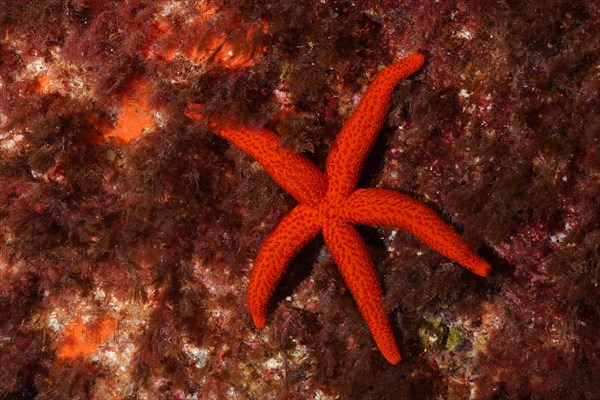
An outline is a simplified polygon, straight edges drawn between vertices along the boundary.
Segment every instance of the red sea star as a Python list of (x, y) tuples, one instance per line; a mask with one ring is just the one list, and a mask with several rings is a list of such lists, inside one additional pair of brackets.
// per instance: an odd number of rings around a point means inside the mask
[[(276, 134), (268, 130), (236, 126), (230, 122), (211, 120), (209, 125), (213, 131), (256, 159), (276, 182), (296, 199), (300, 204), (283, 217), (267, 237), (258, 253), (252, 271), (248, 289), (247, 300), (256, 327), (262, 328), (266, 326), (267, 303), (289, 262), (305, 244), (322, 231), (326, 245), (339, 268), (381, 352), (390, 363), (397, 364), (401, 359), (388, 318), (382, 307), (382, 289), (364, 242), (351, 224), (363, 224), (399, 228), (411, 233), (436, 251), (457, 262), (477, 275), (487, 276), (490, 265), (469, 248), (454, 231), (441, 220), (432, 210), (407, 196), (394, 191), (382, 189), (355, 189), (363, 164), (386, 117), (392, 92), (397, 82), (420, 69), (424, 61), (423, 54), (416, 53), (387, 67), (378, 74), (338, 136), (328, 157), (324, 174), (306, 158), (284, 147)], [(190, 118), (201, 119), (197, 104), (190, 104), (184, 113)]]

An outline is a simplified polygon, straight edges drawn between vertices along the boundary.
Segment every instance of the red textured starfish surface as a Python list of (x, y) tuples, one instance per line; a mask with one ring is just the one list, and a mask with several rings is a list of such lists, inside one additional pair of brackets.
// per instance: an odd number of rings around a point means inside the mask
[[(406, 195), (386, 189), (355, 189), (363, 164), (386, 117), (392, 92), (397, 82), (419, 70), (424, 62), (423, 54), (417, 52), (385, 68), (376, 76), (350, 118), (346, 122), (336, 140), (326, 161), (325, 175), (306, 158), (293, 152), (282, 144), (279, 136), (266, 129), (243, 127), (222, 119), (210, 119), (209, 126), (216, 134), (226, 139), (258, 161), (274, 180), (300, 203), (281, 219), (267, 237), (259, 251), (252, 270), (247, 295), (248, 304), (255, 326), (262, 329), (266, 324), (268, 302), (288, 264), (304, 245), (322, 230), (325, 243), (351, 292), (381, 352), (390, 363), (397, 364), (401, 359), (389, 320), (382, 307), (382, 288), (364, 242), (352, 224), (361, 224), (397, 228), (410, 232), (434, 250), (458, 263), (479, 276), (487, 276), (490, 266), (464, 243), (459, 235), (443, 222), (432, 210)], [(202, 120), (199, 104), (189, 104), (184, 114), (193, 119)]]

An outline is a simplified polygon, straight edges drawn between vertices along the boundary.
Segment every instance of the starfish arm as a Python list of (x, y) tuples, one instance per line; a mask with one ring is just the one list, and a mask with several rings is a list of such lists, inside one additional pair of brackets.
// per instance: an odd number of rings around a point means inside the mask
[(261, 329), (266, 326), (267, 304), (269, 299), (274, 291), (277, 284), (291, 260), (305, 244), (313, 238), (320, 231), (321, 227), (316, 211), (308, 206), (300, 204), (283, 217), (267, 237), (261, 247), (256, 258), (251, 274), (250, 281), (248, 286), (247, 301), (255, 326)]
[(362, 99), (351, 116), (344, 125), (333, 146), (326, 162), (326, 174), (328, 181), (327, 195), (336, 198), (342, 198), (350, 194), (356, 185), (365, 160), (385, 120), (392, 92), (398, 81), (409, 76), (420, 69), (424, 61), (424, 55), (415, 51), (412, 55), (385, 68), (378, 74), (368, 88)]
[(467, 246), (459, 235), (439, 218), (434, 211), (410, 197), (394, 191), (382, 189), (361, 189), (354, 192), (345, 203), (342, 212), (344, 219), (351, 223), (372, 225), (397, 228), (410, 232), (434, 250), (458, 263), (475, 274), (485, 277), (489, 273), (490, 265)]
[(390, 324), (389, 320), (382, 307), (382, 291), (379, 280), (374, 267), (369, 257), (365, 243), (358, 233), (352, 226), (340, 221), (332, 221), (323, 228), (325, 242), (330, 252), (353, 296), (368, 326), (379, 349), (388, 362), (396, 365), (401, 359)]
[[(226, 121), (219, 121), (215, 119), (211, 119), (209, 126), (214, 133), (230, 142), (256, 160), (272, 178), (275, 182), (298, 201), (313, 205), (324, 195), (326, 183), (323, 173), (307, 158), (294, 152), (282, 144), (279, 136), (272, 131), (262, 128), (253, 128)], [(201, 105), (191, 104), (186, 108), (185, 115), (196, 120), (203, 120), (202, 116), (199, 112)]]

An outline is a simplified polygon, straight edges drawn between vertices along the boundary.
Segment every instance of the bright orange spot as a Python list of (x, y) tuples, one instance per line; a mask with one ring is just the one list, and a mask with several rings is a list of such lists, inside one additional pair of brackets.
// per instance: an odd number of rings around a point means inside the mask
[(37, 76), (36, 82), (37, 84), (37, 90), (41, 92), (50, 92), (52, 88), (51, 87), (51, 80), (49, 76), (49, 75), (44, 73)]
[(57, 351), (58, 360), (63, 360), (72, 359), (93, 354), (97, 351), (97, 347), (108, 339), (114, 332), (116, 328), (116, 323), (114, 319), (110, 318), (104, 318), (99, 323), (93, 324), (84, 324), (80, 316), (64, 328)]
[(121, 142), (127, 143), (132, 139), (139, 137), (145, 129), (151, 129), (155, 127), (156, 123), (151, 113), (152, 110), (147, 102), (149, 87), (144, 83), (137, 83), (133, 88), (124, 98), (122, 102), (122, 111), (117, 118), (116, 125), (108, 129), (103, 129), (103, 138), (114, 137)]
[(58, 92), (62, 95), (64, 95), (64, 91), (60, 89), (57, 84), (56, 80), (53, 79), (52, 73), (49, 71), (37, 75), (32, 79), (28, 85), (28, 88), (33, 91), (43, 94)]

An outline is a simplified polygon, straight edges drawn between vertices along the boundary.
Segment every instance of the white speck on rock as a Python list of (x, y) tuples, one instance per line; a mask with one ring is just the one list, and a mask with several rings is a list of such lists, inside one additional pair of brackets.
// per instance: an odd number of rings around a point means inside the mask
[(460, 31), (455, 34), (455, 37), (463, 39), (470, 40), (473, 38), (473, 34), (465, 27), (463, 27)]
[(461, 89), (459, 93), (459, 96), (463, 98), (468, 98), (472, 95), (465, 89)]

